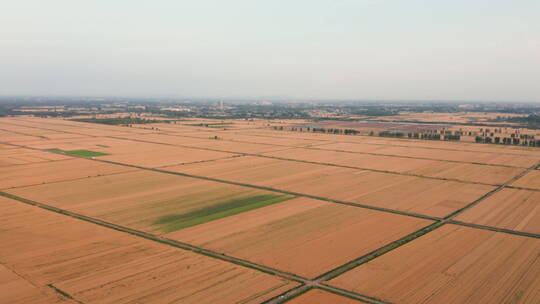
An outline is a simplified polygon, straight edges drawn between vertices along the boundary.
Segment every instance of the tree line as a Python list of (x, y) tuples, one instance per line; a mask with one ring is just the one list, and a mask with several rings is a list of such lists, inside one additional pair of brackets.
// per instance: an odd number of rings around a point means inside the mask
[[(370, 131), (368, 135), (373, 136), (397, 138), (403, 138), (429, 140), (460, 141), (462, 136), (475, 136), (475, 142), (480, 143), (510, 145), (518, 145), (536, 147), (540, 147), (540, 140), (536, 140), (534, 135), (511, 133), (510, 137), (496, 136), (498, 134), (502, 134), (502, 129), (485, 129), (481, 128), (480, 132), (457, 130), (453, 131), (449, 130), (427, 130), (423, 132), (412, 132), (394, 131), (388, 130), (377, 133)], [(325, 128), (319, 127), (291, 127), (290, 131), (326, 133), (333, 134), (356, 135), (361, 134), (360, 131), (352, 129)], [(274, 126), (273, 130), (284, 130), (284, 126)]]

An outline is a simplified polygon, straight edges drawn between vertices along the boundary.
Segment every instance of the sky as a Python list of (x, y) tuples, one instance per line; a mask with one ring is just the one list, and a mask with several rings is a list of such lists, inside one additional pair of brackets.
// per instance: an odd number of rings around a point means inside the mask
[(127, 0), (2, 0), (0, 12), (0, 95), (119, 96), (159, 97), (164, 96), (272, 99), (435, 100), (507, 101), (527, 101), (540, 102), (540, 0), (332, 0), (161, 0), (157, 1)]

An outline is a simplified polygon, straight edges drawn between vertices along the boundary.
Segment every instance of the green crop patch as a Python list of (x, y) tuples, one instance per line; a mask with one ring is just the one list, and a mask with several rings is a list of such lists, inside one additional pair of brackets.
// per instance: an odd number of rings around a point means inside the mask
[(59, 153), (61, 153), (72, 156), (88, 157), (92, 157), (110, 155), (106, 153), (92, 151), (86, 150), (70, 150), (68, 151), (55, 148), (51, 148), (53, 149), (48, 149), (48, 151)]
[(160, 226), (161, 229), (166, 232), (170, 232), (201, 224), (222, 218), (230, 216), (251, 210), (267, 206), (295, 198), (294, 196), (286, 195), (279, 195), (269, 194), (267, 195), (260, 195), (226, 201), (218, 204), (206, 207), (183, 214), (175, 214), (163, 216), (157, 219), (153, 224)]
[(109, 155), (109, 154), (101, 152), (98, 152), (86, 150), (72, 150), (67, 152), (68, 155), (76, 156), (91, 157), (98, 156), (102, 156)]
[(67, 152), (60, 149), (54, 148), (50, 148), (52, 149), (47, 149), (48, 151), (58, 153), (65, 153)]

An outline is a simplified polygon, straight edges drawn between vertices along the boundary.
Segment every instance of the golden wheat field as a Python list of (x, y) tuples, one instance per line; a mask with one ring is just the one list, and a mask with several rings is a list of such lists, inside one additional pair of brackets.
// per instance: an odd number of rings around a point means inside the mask
[[(306, 120), (187, 119), (120, 126), (81, 122), (66, 119), (19, 116), (0, 119), (0, 303), (115, 303), (346, 303), (540, 303), (540, 169), (540, 148), (319, 133), (295, 132), (273, 128), (307, 124)], [(438, 115), (437, 121), (466, 121), (487, 119), (492, 116), (468, 114), (462, 117)]]

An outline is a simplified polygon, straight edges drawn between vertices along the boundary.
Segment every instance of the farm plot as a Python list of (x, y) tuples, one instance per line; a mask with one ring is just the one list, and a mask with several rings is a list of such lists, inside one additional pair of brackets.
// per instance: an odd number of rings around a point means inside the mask
[[(277, 137), (268, 137), (245, 135), (244, 132), (246, 131), (227, 131), (215, 132), (212, 136), (217, 136), (222, 139), (235, 141), (242, 142), (264, 144), (270, 144), (280, 146), (300, 147), (323, 143), (324, 142), (315, 139), (313, 140), (299, 140), (295, 138)], [(279, 132), (275, 135), (279, 136)]]
[(77, 138), (83, 138), (87, 136), (85, 135), (74, 134), (68, 133), (57, 133), (53, 134), (47, 134), (45, 139), (52, 140), (70, 139)]
[(313, 289), (309, 291), (287, 302), (287, 303), (292, 304), (328, 304), (330, 303), (335, 304), (358, 304), (363, 302), (342, 296), (336, 295), (335, 294), (318, 289)]
[(200, 224), (254, 209), (278, 203), (293, 198), (292, 196), (249, 188), (160, 173), (136, 170), (132, 172), (40, 185), (10, 189), (6, 192), (30, 199), (118, 224), (158, 234), (169, 232)]
[(226, 159), (205, 163), (167, 167), (166, 170), (175, 171), (257, 185), (322, 197), (353, 202), (397, 210), (442, 217), (467, 205), (493, 189), (493, 186), (470, 184), (390, 174), (304, 163), (247, 156), (231, 159)]
[[(308, 140), (331, 141), (338, 141), (341, 139), (346, 139), (351, 136), (342, 136), (334, 134), (321, 133), (305, 132), (284, 131), (267, 128), (266, 129), (262, 129), (246, 130), (242, 133), (250, 136), (271, 137), (275, 136), (293, 139), (302, 140)], [(305, 125), (317, 125), (312, 122), (305, 122)], [(284, 125), (285, 131), (287, 126), (288, 125)]]
[(156, 144), (112, 138), (99, 137), (89, 138), (41, 142), (30, 146), (43, 149), (53, 149), (67, 151), (72, 151), (87, 150), (92, 152), (110, 154), (103, 156), (97, 156), (96, 158), (128, 164), (149, 167), (157, 167), (169, 165), (195, 162), (211, 160), (235, 156), (235, 154), (180, 147), (176, 147), (168, 145)]
[[(180, 300), (185, 303), (260, 303), (298, 285), (286, 280), (247, 268), (144, 239), (58, 214), (0, 197), (3, 210), (0, 223), (0, 238), (2, 242), (0, 249), (0, 259), (6, 267), (26, 278), (31, 278), (32, 284), (45, 294), (52, 290), (48, 285), (58, 289), (83, 303), (151, 303), (176, 302)], [(10, 303), (10, 293), (0, 293), (0, 303)], [(23, 303), (52, 303), (43, 297), (41, 301)]]
[(34, 132), (51, 132), (70, 133), (79, 135), (94, 136), (116, 136), (133, 132), (146, 132), (140, 129), (116, 126), (108, 126), (96, 124), (73, 122), (67, 124), (65, 120), (53, 119), (24, 119), (17, 118), (8, 122), (13, 126), (19, 127), (23, 124), (29, 130), (34, 130)]
[(135, 128), (114, 126), (100, 126), (96, 128), (96, 124), (86, 123), (78, 123), (81, 125), (70, 127), (69, 131), (74, 133), (79, 134), (90, 136), (122, 136), (130, 134), (144, 134), (156, 132), (149, 130)]
[(531, 188), (535, 189), (540, 190), (540, 170), (532, 170), (527, 173), (527, 174), (510, 185), (514, 186), (527, 188)]
[(199, 130), (202, 132), (206, 131), (211, 132), (215, 131), (215, 129), (210, 129), (206, 128), (201, 130), (203, 128), (186, 125), (189, 123), (194, 124), (198, 122), (187, 120), (185, 121), (176, 121), (176, 123), (159, 123), (143, 124), (133, 125), (133, 128), (142, 129), (150, 131), (153, 127), (155, 129), (152, 131), (156, 131), (167, 133), (190, 132), (195, 132)]
[(445, 160), (461, 162), (472, 162), (484, 164), (513, 166), (527, 168), (536, 163), (540, 157), (525, 156), (517, 157), (513, 155), (496, 153), (477, 152), (457, 151), (450, 151), (433, 149), (417, 148), (390, 147), (379, 145), (370, 145), (350, 143), (337, 143), (317, 146), (316, 148), (332, 150), (337, 150), (353, 152), (361, 152), (410, 157), (416, 157), (437, 160)]
[(10, 166), (46, 162), (50, 162), (60, 160), (64, 160), (69, 159), (69, 157), (62, 155), (39, 151), (22, 148), (12, 148), (10, 149), (0, 149), (0, 168)]
[(53, 135), (60, 134), (62, 133), (54, 130), (38, 128), (34, 128), (25, 124), (24, 122), (14, 122), (3, 120), (0, 123), (0, 129), (16, 134), (26, 135), (36, 137), (46, 138), (49, 135)]
[(65, 151), (78, 150), (86, 150), (109, 154), (112, 154), (123, 151), (133, 149), (136, 142), (106, 137), (80, 137), (82, 138), (77, 138), (41, 141), (25, 144), (28, 146), (34, 148), (51, 150), (52, 149), (56, 149)]
[(502, 167), (468, 164), (443, 163), (436, 166), (418, 169), (410, 172), (411, 173), (420, 175), (433, 177), (454, 179), (471, 182), (486, 183), (486, 184), (499, 185), (504, 184), (525, 170), (522, 168)]
[(458, 164), (432, 160), (412, 159), (396, 157), (369, 155), (330, 151), (303, 149), (291, 149), (282, 151), (266, 153), (264, 154), (281, 158), (332, 164), (393, 172), (414, 174), (431, 177), (454, 179), (470, 182), (477, 182), (491, 184), (501, 184), (509, 180), (523, 170), (522, 168), (499, 167), (470, 164)]
[[(60, 139), (64, 139), (85, 137), (87, 135), (68, 133), (64, 131), (52, 129), (47, 129), (55, 126), (34, 127), (30, 127), (30, 126), (22, 128), (16, 125), (10, 125), (6, 124), (5, 126), (0, 126), (0, 129), (12, 131), (12, 136), (24, 136), (12, 142), (20, 143), (29, 142), (39, 140)], [(19, 124), (27, 124), (24, 122), (16, 122)]]
[(111, 146), (110, 151), (111, 155), (100, 157), (100, 159), (147, 167), (158, 167), (176, 164), (188, 163), (212, 160), (234, 156), (236, 154), (185, 148), (139, 142), (130, 142), (120, 149), (116, 149)]
[(240, 153), (261, 153), (273, 151), (277, 151), (281, 150), (288, 149), (288, 147), (278, 146), (271, 144), (250, 143), (242, 142), (236, 142), (225, 140), (221, 140), (219, 136), (218, 139), (210, 140), (193, 144), (190, 144), (190, 146), (198, 148), (204, 148), (220, 150), (233, 152)]
[(168, 128), (164, 130), (160, 128), (160, 133), (162, 130), (164, 134), (174, 136), (178, 136), (195, 138), (204, 139), (215, 138), (213, 137), (218, 136), (223, 132), (219, 132), (214, 130), (204, 130), (204, 131), (189, 129), (191, 128), (174, 127), (172, 128)]
[(35, 136), (27, 135), (14, 133), (0, 129), (0, 140), (1, 142), (19, 144), (25, 142), (40, 140), (44, 140), (46, 138)]
[(323, 164), (332, 164), (370, 169), (404, 173), (421, 168), (429, 168), (437, 166), (441, 162), (433, 160), (409, 159), (405, 158), (371, 155), (340, 152), (325, 150), (299, 149), (289, 149), (289, 150), (267, 153), (265, 155), (273, 156), (288, 159), (315, 162)]
[(372, 251), (432, 223), (431, 221), (330, 203), (306, 198), (298, 198), (289, 201), (229, 217), (167, 234), (166, 237), (193, 244), (271, 267), (313, 278), (356, 258)]
[(122, 136), (122, 138), (145, 141), (160, 143), (172, 145), (190, 145), (207, 142), (210, 138), (209, 134), (207, 138), (197, 138), (179, 135), (175, 135), (160, 133), (154, 134), (131, 134)]
[(462, 221), (471, 223), (532, 233), (540, 234), (540, 192), (534, 191), (505, 188), (457, 217), (456, 219)]
[(127, 167), (89, 161), (84, 159), (67, 159), (62, 161), (54, 161), (26, 164), (15, 166), (0, 167), (0, 189), (4, 189), (14, 187), (26, 186), (68, 180), (117, 173), (135, 170)]
[(234, 142), (226, 140), (222, 140), (219, 136), (217, 138), (209, 136), (205, 139), (171, 135), (157, 134), (152, 134), (148, 135), (135, 135), (125, 136), (122, 138), (127, 138), (152, 142), (165, 143), (165, 144), (187, 146), (195, 148), (211, 149), (237, 153), (258, 153), (288, 149), (284, 147), (267, 144), (248, 143), (240, 142)]
[(330, 281), (331, 285), (365, 294), (396, 303), (538, 303), (540, 299), (540, 260), (537, 256), (540, 252), (540, 239), (526, 237), (453, 225), (446, 225), (442, 227), (354, 269)]

